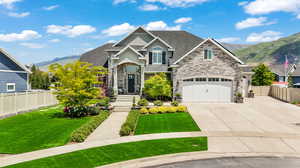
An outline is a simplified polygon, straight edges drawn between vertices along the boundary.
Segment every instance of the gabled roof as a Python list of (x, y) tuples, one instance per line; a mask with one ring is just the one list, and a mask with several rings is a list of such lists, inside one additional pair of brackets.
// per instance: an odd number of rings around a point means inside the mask
[(113, 47), (115, 47), (120, 43), (125, 40), (132, 34), (139, 30), (140, 29), (147, 33), (154, 38), (156, 38), (155, 34), (154, 36), (153, 34), (142, 27), (141, 26), (137, 28), (126, 36), (126, 37), (122, 39), (118, 42), (113, 45)]
[(131, 50), (135, 53), (141, 57), (139, 58), (145, 59), (143, 55), (137, 51), (132, 47), (129, 45), (127, 46), (120, 51), (116, 54), (115, 54), (114, 58), (111, 59), (117, 59), (119, 58), (115, 58), (124, 52), (129, 49)]
[(108, 53), (104, 51), (112, 48), (113, 44), (114, 43), (107, 43), (93, 50), (87, 52), (81, 55), (80, 61), (84, 62), (88, 62), (93, 64), (97, 66), (103, 66), (107, 67)]
[(177, 64), (178, 63), (182, 60), (187, 56), (191, 54), (193, 52), (198, 48), (204, 44), (208, 41), (212, 42), (214, 44), (230, 56), (239, 63), (242, 64), (244, 64), (241, 60), (236, 57), (233, 53), (228, 50), (215, 40), (210, 38), (207, 39), (203, 41), (198, 45), (187, 53), (182, 57), (173, 63), (173, 64)]
[(146, 45), (142, 48), (145, 49), (146, 48), (155, 42), (156, 41), (160, 41), (161, 42), (169, 48), (172, 49), (174, 48), (171, 46), (166, 42), (159, 37), (157, 37), (151, 41)]
[(0, 48), (0, 52), (2, 53), (17, 65), (22, 69), (27, 72), (30, 73), (32, 72), (27, 68), (25, 68), (27, 67), (17, 61), (14, 57), (9, 54), (4, 50)]

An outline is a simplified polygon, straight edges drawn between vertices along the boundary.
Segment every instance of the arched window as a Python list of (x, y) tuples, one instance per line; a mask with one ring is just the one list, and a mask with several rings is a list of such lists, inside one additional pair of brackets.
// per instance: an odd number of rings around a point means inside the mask
[(163, 50), (161, 47), (155, 47), (153, 48), (152, 49), (152, 63), (155, 64), (162, 64)]

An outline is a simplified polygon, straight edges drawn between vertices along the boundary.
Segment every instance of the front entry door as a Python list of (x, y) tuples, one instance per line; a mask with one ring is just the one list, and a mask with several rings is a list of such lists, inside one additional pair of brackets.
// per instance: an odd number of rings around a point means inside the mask
[(128, 93), (134, 93), (135, 91), (135, 75), (133, 74), (128, 74)]

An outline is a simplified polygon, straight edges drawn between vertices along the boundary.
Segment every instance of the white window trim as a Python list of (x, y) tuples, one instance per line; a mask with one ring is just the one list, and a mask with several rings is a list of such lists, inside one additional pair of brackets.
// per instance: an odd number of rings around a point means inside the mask
[[(14, 83), (8, 83), (6, 84), (7, 92), (14, 92), (16, 89), (16, 84)], [(11, 90), (7, 87), (11, 85), (12, 85), (14, 86), (14, 89)]]
[[(204, 48), (203, 52), (203, 56), (204, 60), (212, 61), (214, 57), (213, 49), (211, 48)], [(207, 58), (209, 57), (205, 58), (205, 50), (211, 51), (212, 55), (211, 58)]]
[[(163, 48), (159, 46), (155, 46), (151, 48), (152, 56), (152, 64), (157, 65), (161, 65), (162, 64), (163, 54)], [(161, 58), (160, 61), (156, 62), (154, 60), (154, 53), (159, 54), (161, 54)], [(162, 49), (160, 51), (156, 50), (155, 52), (154, 48), (158, 48)]]

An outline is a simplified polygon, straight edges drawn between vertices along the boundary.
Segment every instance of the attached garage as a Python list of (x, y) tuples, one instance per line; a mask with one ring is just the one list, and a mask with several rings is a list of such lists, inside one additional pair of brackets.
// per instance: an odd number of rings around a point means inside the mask
[(207, 78), (191, 78), (183, 80), (182, 93), (182, 97), (184, 102), (210, 102), (223, 103), (232, 102), (232, 97), (233, 92), (232, 91), (233, 83), (231, 79), (221, 78), (209, 77)]

